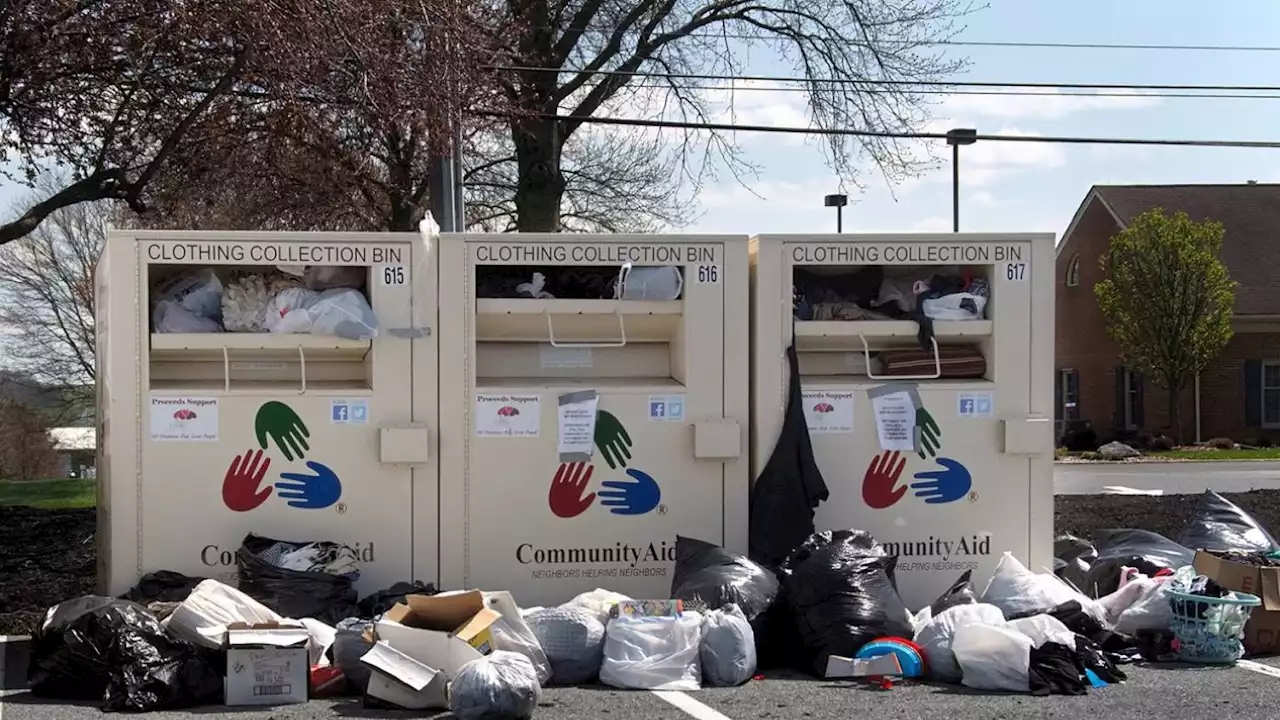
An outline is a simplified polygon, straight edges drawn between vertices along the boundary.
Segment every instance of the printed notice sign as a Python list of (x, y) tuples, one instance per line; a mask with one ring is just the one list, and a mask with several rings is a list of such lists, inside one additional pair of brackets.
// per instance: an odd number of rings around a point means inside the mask
[(476, 435), (483, 437), (538, 437), (540, 430), (540, 397), (536, 395), (494, 394), (481, 394), (476, 396), (475, 411)]
[(877, 426), (878, 440), (881, 449), (889, 451), (915, 451), (915, 434), (916, 408), (911, 389), (905, 386), (885, 386), (869, 391)]
[(830, 434), (839, 433), (852, 433), (854, 428), (854, 400), (852, 391), (807, 391), (802, 393), (806, 421), (810, 433)]
[(152, 396), (150, 412), (150, 438), (154, 441), (215, 442), (219, 440), (219, 401), (217, 397), (162, 396)]
[(557, 416), (558, 434), (558, 450), (560, 462), (584, 462), (591, 461), (599, 396), (594, 390), (586, 390), (561, 395), (558, 400)]

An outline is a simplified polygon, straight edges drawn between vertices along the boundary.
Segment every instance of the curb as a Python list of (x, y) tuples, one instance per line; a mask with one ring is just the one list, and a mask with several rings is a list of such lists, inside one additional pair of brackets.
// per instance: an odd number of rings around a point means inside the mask
[(27, 673), (31, 652), (31, 637), (23, 635), (19, 636), (8, 636), (0, 635), (0, 691), (13, 691), (26, 689)]

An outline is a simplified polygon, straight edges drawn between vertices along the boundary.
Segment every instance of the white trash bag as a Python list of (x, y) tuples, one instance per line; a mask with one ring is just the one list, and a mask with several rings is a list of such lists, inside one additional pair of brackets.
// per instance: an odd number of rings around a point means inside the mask
[(565, 685), (573, 685), (591, 681), (599, 675), (605, 641), (605, 628), (594, 613), (581, 608), (561, 606), (541, 609), (525, 616), (525, 620), (551, 664), (554, 683)]
[(270, 333), (309, 333), (311, 329), (310, 317), (305, 311), (319, 299), (319, 293), (299, 286), (282, 291), (271, 298), (263, 324)]
[(239, 590), (213, 579), (207, 579), (200, 582), (187, 597), (162, 624), (175, 637), (212, 649), (223, 648), (228, 624), (243, 622), (248, 624), (277, 623), (286, 619)]
[(1122, 582), (1121, 587), (1115, 592), (1098, 600), (1099, 605), (1106, 610), (1108, 620), (1114, 627), (1115, 632), (1131, 636), (1143, 630), (1171, 631), (1175, 617), (1168, 593), (1171, 577), (1151, 578), (1143, 574), (1139, 574)]
[(733, 687), (749, 681), (756, 671), (757, 661), (754, 632), (744, 613), (734, 604), (729, 604), (718, 610), (711, 610), (703, 617), (699, 650), (702, 676), (707, 685), (718, 687)]
[(612, 608), (619, 603), (633, 599), (624, 595), (604, 589), (598, 588), (592, 591), (579, 594), (563, 606), (585, 609), (595, 615), (602, 625), (607, 625), (611, 616)]
[(156, 306), (153, 312), (153, 328), (156, 333), (214, 333), (223, 331), (223, 327), (214, 319), (197, 315), (177, 302), (168, 300), (161, 300)]
[(169, 301), (179, 305), (200, 318), (217, 320), (221, 313), (222, 296), (224, 291), (222, 283), (213, 270), (207, 268), (174, 276), (160, 285), (157, 289), (155, 295), (157, 302)]
[(485, 657), (469, 662), (460, 669), (449, 688), (449, 708), (456, 720), (483, 720), (491, 718), (500, 718), (512, 720), (525, 720), (532, 718), (540, 699), (540, 688), (533, 665), (525, 656), (512, 652), (498, 650)]
[(987, 297), (966, 293), (952, 293), (938, 298), (924, 299), (921, 304), (922, 312), (926, 317), (937, 320), (983, 320)]
[(998, 626), (1004, 624), (1004, 615), (996, 606), (979, 603), (954, 606), (927, 621), (915, 634), (914, 641), (925, 653), (929, 678), (940, 682), (955, 683), (961, 680), (962, 672), (953, 650), (955, 633), (962, 627), (975, 624)]
[(487, 591), (483, 593), (486, 606), (499, 613), (500, 617), (492, 627), (494, 649), (515, 652), (529, 659), (536, 671), (539, 684), (544, 685), (551, 681), (553, 673), (551, 665), (535, 634), (523, 618), (519, 607), (509, 591)]
[(1063, 604), (1075, 601), (1079, 602), (1083, 611), (1101, 622), (1105, 622), (1105, 613), (1096, 601), (1081, 594), (1051, 573), (1036, 574), (1029, 570), (1009, 552), (1004, 552), (982, 596), (981, 601), (999, 607), (1007, 617), (1048, 612)]
[(701, 675), (699, 654), (702, 616), (695, 612), (684, 612), (678, 617), (620, 617), (611, 619), (607, 628), (603, 662), (599, 675), (603, 684), (623, 689), (689, 691), (701, 689)]
[(1066, 627), (1059, 619), (1047, 614), (1041, 614), (1008, 621), (1008, 626), (1022, 633), (1033, 641), (1034, 647), (1038, 648), (1047, 643), (1055, 643), (1074, 649), (1076, 645), (1075, 633)]
[(1030, 652), (1034, 645), (1031, 639), (1012, 627), (975, 624), (962, 627), (956, 631), (952, 646), (956, 659), (962, 670), (962, 685), (978, 690), (1028, 693), (1030, 689)]

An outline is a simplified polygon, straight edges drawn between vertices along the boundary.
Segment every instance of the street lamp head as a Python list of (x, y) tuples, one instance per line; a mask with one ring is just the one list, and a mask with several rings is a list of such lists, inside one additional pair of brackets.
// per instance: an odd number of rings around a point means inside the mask
[(841, 194), (829, 194), (824, 197), (824, 206), (829, 207), (847, 207), (848, 199), (847, 195)]
[(957, 128), (947, 131), (946, 136), (947, 144), (952, 146), (961, 145), (970, 145), (977, 142), (977, 130), (970, 128)]

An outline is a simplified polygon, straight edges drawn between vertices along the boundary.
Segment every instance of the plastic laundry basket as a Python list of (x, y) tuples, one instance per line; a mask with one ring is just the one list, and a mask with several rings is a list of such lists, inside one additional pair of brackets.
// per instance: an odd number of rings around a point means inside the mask
[(1178, 592), (1169, 587), (1168, 592), (1173, 614), (1171, 626), (1175, 637), (1174, 650), (1180, 661), (1207, 664), (1234, 664), (1244, 653), (1242, 641), (1246, 624), (1254, 608), (1262, 603), (1257, 596), (1237, 592), (1225, 597), (1217, 598)]

